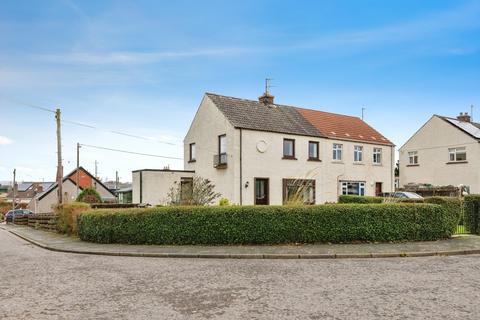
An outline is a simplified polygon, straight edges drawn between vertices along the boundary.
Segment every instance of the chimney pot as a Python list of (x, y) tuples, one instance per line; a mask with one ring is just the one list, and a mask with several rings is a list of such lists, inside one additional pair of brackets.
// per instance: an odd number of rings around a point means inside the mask
[(469, 112), (462, 113), (464, 112), (460, 112), (460, 114), (461, 115), (457, 116), (457, 120), (465, 122), (471, 122), (471, 116), (467, 113)]

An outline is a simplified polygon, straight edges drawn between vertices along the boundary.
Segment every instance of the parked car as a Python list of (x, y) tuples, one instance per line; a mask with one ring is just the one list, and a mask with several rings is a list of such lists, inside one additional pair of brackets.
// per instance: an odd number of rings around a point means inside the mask
[(14, 209), (16, 210), (11, 210), (6, 213), (5, 217), (5, 221), (8, 222), (13, 222), (13, 218), (17, 216), (34, 214), (30, 210), (24, 209)]
[(395, 191), (397, 192), (384, 193), (380, 195), (383, 197), (401, 198), (406, 199), (423, 199), (423, 197), (416, 193), (412, 192), (400, 191)]

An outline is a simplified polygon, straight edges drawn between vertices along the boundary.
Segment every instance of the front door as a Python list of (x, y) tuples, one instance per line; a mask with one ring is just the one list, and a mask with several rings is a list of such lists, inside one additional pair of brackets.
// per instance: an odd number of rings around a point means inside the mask
[(269, 203), (269, 180), (266, 178), (255, 178), (255, 191), (254, 189), (255, 195), (255, 205), (268, 205)]
[(377, 196), (381, 196), (382, 192), (382, 184), (381, 182), (377, 182), (375, 186), (375, 195)]

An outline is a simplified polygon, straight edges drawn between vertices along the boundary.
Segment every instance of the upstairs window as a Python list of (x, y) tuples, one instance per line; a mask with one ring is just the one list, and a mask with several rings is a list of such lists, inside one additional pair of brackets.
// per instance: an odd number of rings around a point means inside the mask
[(342, 153), (343, 145), (339, 144), (333, 144), (333, 160), (337, 161), (341, 161), (342, 159)]
[(295, 157), (295, 140), (293, 139), (284, 139), (283, 142), (283, 158), (290, 159), (294, 159)]
[(418, 152), (416, 151), (410, 151), (412, 152), (408, 152), (409, 160), (409, 165), (417, 165), (418, 163)]
[(382, 162), (382, 149), (380, 148), (374, 148), (373, 151), (373, 163), (376, 164), (381, 164)]
[(362, 162), (363, 160), (363, 147), (361, 146), (354, 146), (354, 162)]
[(455, 148), (450, 148), (449, 151), (449, 161), (452, 162), (465, 161), (467, 160), (466, 155), (466, 148), (464, 147), (459, 147)]
[(309, 141), (308, 146), (308, 156), (309, 160), (319, 160), (319, 142), (311, 141)]
[(191, 143), (189, 146), (189, 161), (192, 162), (196, 161), (196, 145), (195, 143)]
[(219, 155), (223, 155), (227, 153), (226, 140), (226, 135), (224, 134), (219, 136), (218, 137), (218, 151)]

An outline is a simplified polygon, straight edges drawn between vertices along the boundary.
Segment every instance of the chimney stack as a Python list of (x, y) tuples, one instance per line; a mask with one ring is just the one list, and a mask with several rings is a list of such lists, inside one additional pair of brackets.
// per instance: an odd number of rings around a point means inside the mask
[(272, 106), (274, 103), (274, 96), (269, 94), (268, 91), (258, 98), (260, 103), (264, 104), (266, 106)]
[(269, 83), (269, 82), (274, 79), (268, 78), (266, 78), (265, 81), (265, 91), (263, 95), (258, 98), (260, 103), (264, 104), (265, 106), (274, 107), (274, 96), (269, 93), (270, 84)]
[(459, 115), (458, 117), (457, 115), (457, 120), (465, 122), (471, 122), (471, 117), (468, 113), (468, 112), (463, 113), (462, 111)]

